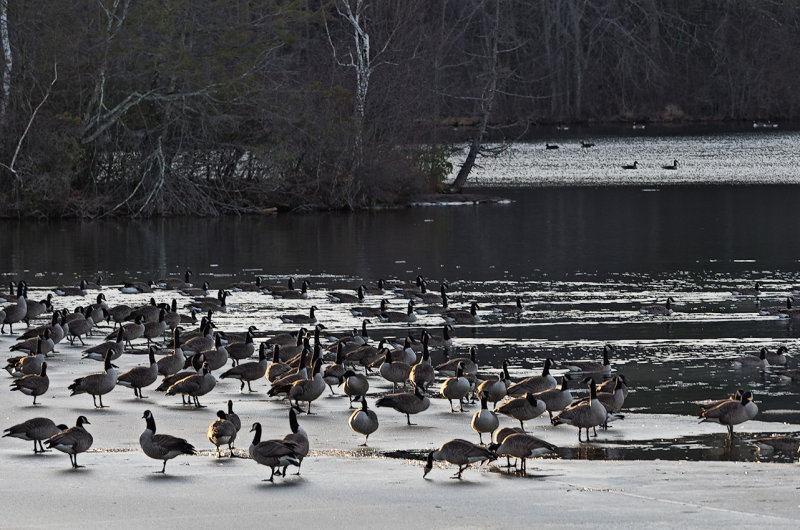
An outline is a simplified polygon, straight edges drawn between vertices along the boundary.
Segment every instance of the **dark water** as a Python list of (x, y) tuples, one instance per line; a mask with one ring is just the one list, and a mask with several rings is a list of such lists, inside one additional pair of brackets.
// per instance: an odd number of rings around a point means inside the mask
[[(118, 284), (126, 279), (155, 279), (193, 269), (196, 283), (206, 280), (215, 288), (263, 274), (273, 283), (292, 275), (313, 280), (313, 289), (354, 288), (363, 280), (372, 286), (378, 278), (411, 279), (422, 273), (435, 286), (447, 279), (453, 307), (476, 299), (484, 308), (522, 296), (528, 309), (520, 320), (483, 311), (484, 323), (455, 329), (459, 350), (477, 344), (482, 367), (497, 369), (506, 357), (517, 375), (540, 370), (544, 359), (598, 359), (604, 343), (611, 342), (619, 348), (612, 361), (616, 370), (625, 373), (634, 387), (625, 409), (654, 413), (697, 414), (696, 400), (726, 397), (739, 387), (753, 390), (764, 421), (800, 423), (799, 384), (781, 384), (775, 370), (740, 371), (730, 361), (745, 352), (785, 345), (797, 355), (800, 323), (758, 314), (756, 300), (763, 306), (781, 305), (799, 279), (800, 225), (794, 219), (800, 186), (767, 186), (711, 186), (503, 189), (491, 191), (514, 201), (508, 204), (450, 207), (424, 207), (353, 214), (330, 213), (217, 219), (161, 219), (150, 221), (121, 221), (0, 224), (0, 273), (6, 281), (24, 277), (33, 286), (55, 286), (102, 274), (106, 284)], [(656, 458), (740, 458), (704, 449), (706, 442), (691, 442), (676, 456), (674, 444), (651, 444), (649, 450)], [(265, 328), (284, 329), (259, 293), (242, 300), (241, 308), (251, 317), (269, 321)], [(329, 328), (352, 329), (361, 321), (328, 304), (318, 293), (321, 319)], [(676, 314), (670, 317), (643, 316), (638, 307), (662, 301), (674, 297)], [(760, 296), (737, 296), (731, 291), (757, 282), (763, 284)], [(438, 317), (427, 316), (411, 330), (441, 326)], [(222, 316), (224, 325), (243, 327), (240, 316)], [(409, 328), (397, 325), (380, 330), (404, 335)], [(402, 310), (404, 302), (396, 301), (393, 309)], [(626, 457), (624, 446), (613, 453)], [(371, 294), (376, 305), (381, 295)]]

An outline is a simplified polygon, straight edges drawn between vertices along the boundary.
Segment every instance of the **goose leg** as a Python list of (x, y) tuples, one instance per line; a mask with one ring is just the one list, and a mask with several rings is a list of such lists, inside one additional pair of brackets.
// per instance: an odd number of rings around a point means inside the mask
[(99, 395), (98, 398), (99, 398), (100, 406), (99, 408), (105, 408), (105, 406), (102, 401), (102, 395)]
[(407, 413), (407, 425), (411, 426), (415, 425), (410, 422), (410, 414)]
[(306, 413), (307, 415), (311, 415), (311, 401), (308, 401), (308, 405)]
[(250, 380), (247, 381), (248, 391), (250, 392), (254, 392), (251, 387), (250, 384)]
[(240, 392), (242, 392), (244, 388), (245, 385), (244, 380), (240, 379)]
[(368, 437), (370, 435), (366, 435), (364, 443), (359, 445), (361, 447), (367, 447)]
[(451, 409), (451, 413), (455, 413), (452, 401), (452, 399), (449, 399)]
[(270, 479), (265, 479), (262, 481), (273, 482), (274, 482), (275, 469), (274, 467), (270, 469), (272, 472), (270, 477), (268, 478)]

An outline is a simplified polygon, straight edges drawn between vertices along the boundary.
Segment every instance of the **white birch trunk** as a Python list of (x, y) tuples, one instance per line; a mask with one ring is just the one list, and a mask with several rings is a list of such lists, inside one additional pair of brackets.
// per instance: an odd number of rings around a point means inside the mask
[(2, 86), (2, 98), (0, 101), (0, 128), (4, 128), (6, 121), (6, 114), (9, 103), (11, 90), (11, 79), (13, 62), (8, 29), (8, 0), (0, 0), (0, 45), (2, 45), (3, 51)]

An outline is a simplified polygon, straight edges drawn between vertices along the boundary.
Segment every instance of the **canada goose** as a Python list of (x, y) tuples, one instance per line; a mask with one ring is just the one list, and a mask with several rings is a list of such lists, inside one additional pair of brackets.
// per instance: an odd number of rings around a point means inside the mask
[(603, 362), (599, 363), (594, 361), (566, 361), (561, 364), (571, 372), (588, 373), (598, 373), (607, 374), (611, 373), (611, 365), (608, 357), (610, 352), (614, 351), (615, 347), (609, 344), (606, 344), (603, 349)]
[(414, 349), (417, 343), (412, 344), (413, 337), (409, 336), (404, 339), (403, 345), (396, 345), (392, 348), (382, 348), (370, 365), (371, 368), (379, 368), (387, 358), (391, 358), (391, 362), (398, 362), (407, 364), (410, 366), (416, 363), (417, 359), (417, 355)]
[(272, 361), (267, 370), (265, 375), (268, 381), (272, 383), (283, 375), (291, 371), (292, 367), (287, 364), (280, 361), (280, 345), (276, 344), (273, 347), (273, 352)]
[(378, 308), (370, 307), (352, 307), (350, 310), (351, 314), (356, 317), (377, 317), (381, 314), (387, 311), (388, 300), (385, 298), (381, 299), (380, 304)]
[(210, 349), (195, 353), (187, 358), (186, 362), (183, 367), (187, 367), (191, 363), (191, 359), (196, 356), (202, 356), (204, 360), (209, 364), (209, 369), (213, 371), (222, 368), (227, 364), (229, 357), (227, 347), (222, 345), (222, 338), (220, 333), (215, 333), (214, 338), (214, 347)]
[(464, 376), (463, 365), (460, 361), (456, 369), (456, 375), (445, 380), (440, 387), (441, 396), (450, 402), (451, 412), (455, 412), (453, 406), (453, 400), (458, 399), (460, 407), (460, 412), (463, 412), (463, 399), (469, 393), (471, 386), (469, 380)]
[(586, 441), (589, 442), (589, 429), (596, 427), (604, 423), (608, 414), (606, 409), (597, 398), (596, 386), (594, 382), (591, 378), (587, 378), (590, 390), (590, 396), (588, 401), (582, 401), (564, 410), (557, 416), (553, 420), (553, 425), (568, 424), (578, 427), (579, 444), (582, 441), (581, 436), (581, 429), (586, 429)]
[(184, 306), (191, 311), (204, 313), (209, 312), (227, 312), (228, 308), (227, 303), (227, 297), (231, 294), (227, 291), (223, 290), (219, 298), (215, 300), (203, 300), (205, 301), (194, 300)]
[(376, 413), (368, 408), (366, 398), (362, 395), (361, 400), (362, 407), (354, 411), (350, 416), (348, 422), (351, 429), (357, 433), (365, 435), (365, 442), (359, 446), (366, 447), (369, 435), (376, 431), (379, 426), (378, 419)]
[(559, 149), (559, 147), (558, 145), (546, 143), (546, 150), (554, 150)]
[(476, 347), (469, 347), (468, 353), (468, 357), (447, 358), (447, 352), (445, 352), (446, 361), (436, 366), (434, 369), (442, 375), (454, 375), (460, 362), (464, 373), (476, 374), (478, 370), (476, 351)]
[(29, 374), (12, 381), (11, 389), (22, 393), (29, 396), (34, 396), (33, 405), (37, 404), (36, 400), (37, 396), (43, 395), (49, 388), (49, 379), (46, 373), (47, 366), (47, 362), (41, 362), (40, 374)]
[(582, 141), (581, 142), (581, 147), (585, 149), (587, 149), (595, 146), (595, 143), (589, 143)]
[(505, 382), (503, 379), (503, 372), (495, 378), (488, 378), (478, 385), (476, 391), (478, 395), (484, 395), (488, 401), (491, 401), (496, 408), (497, 402), (501, 401), (507, 394), (507, 387)]
[[(112, 391), (116, 385), (117, 375), (116, 371), (111, 363), (111, 352), (106, 354), (104, 367), (104, 371), (90, 374), (76, 379), (68, 388), (71, 392), (70, 396), (85, 393), (92, 395), (95, 408), (103, 408), (105, 407), (102, 402), (102, 395), (106, 394)], [(99, 396), (100, 406), (98, 407), (96, 400)]]
[(123, 386), (134, 390), (135, 397), (140, 398), (145, 398), (142, 394), (142, 388), (146, 387), (155, 382), (158, 376), (158, 365), (155, 359), (155, 348), (151, 346), (148, 353), (149, 359), (149, 366), (138, 366), (130, 369), (124, 372), (117, 377), (117, 385)]
[(800, 438), (789, 436), (771, 436), (771, 437), (755, 439), (751, 442), (758, 447), (758, 451), (763, 454), (770, 454), (776, 451), (792, 455), (797, 454), (800, 450)]
[(423, 479), (431, 471), (434, 460), (447, 462), (458, 466), (458, 473), (451, 478), (461, 479), (463, 471), (471, 464), (476, 462), (491, 461), (496, 459), (497, 455), (486, 448), (477, 445), (462, 439), (453, 439), (443, 444), (436, 450), (429, 452), (423, 474)]
[(300, 353), (300, 361), (294, 370), (284, 374), (272, 382), (272, 386), (268, 392), (268, 396), (273, 397), (282, 394), (288, 394), (294, 382), (307, 379), (308, 377), (308, 369), (306, 360), (310, 352), (307, 347)]
[(326, 294), (330, 302), (335, 303), (358, 303), (363, 302), (367, 288), (363, 284), (358, 287), (355, 295), (351, 293), (343, 292), (330, 292)]
[(416, 322), (416, 315), (413, 310), (414, 306), (414, 300), (409, 300), (406, 313), (389, 311), (383, 312), (377, 317), (381, 322), (388, 323), (411, 323)]
[[(30, 321), (36, 318), (47, 311), (52, 311), (52, 293), (49, 293), (45, 299), (38, 301), (26, 300), (27, 309), (26, 314), (23, 320), (29, 328), (30, 325)], [(27, 295), (27, 286), (24, 291), (26, 297)]]
[(18, 336), (16, 340), (21, 341), (43, 336), (45, 330), (49, 330), (54, 344), (58, 344), (64, 337), (64, 331), (60, 323), (60, 319), (61, 315), (59, 311), (52, 311), (52, 317), (49, 323), (26, 330), (26, 332)]
[(744, 422), (754, 418), (758, 412), (758, 407), (753, 401), (753, 397), (752, 392), (747, 391), (742, 394), (740, 401), (732, 400), (727, 400), (711, 408), (702, 411), (699, 417), (701, 418), (700, 422), (715, 422), (727, 426), (729, 439), (733, 440), (733, 426)]
[(259, 350), (259, 358), (258, 362), (253, 362), (241, 363), (220, 375), (220, 379), (231, 378), (240, 379), (240, 392), (243, 390), (246, 383), (249, 392), (253, 392), (251, 386), (251, 382), (265, 377), (269, 363), (266, 358), (266, 343), (261, 343)]
[(346, 370), (343, 364), (343, 343), (338, 343), (336, 357), (334, 364), (327, 366), (323, 373), (323, 378), (330, 389), (331, 395), (335, 395), (333, 389), (333, 385), (341, 384), (343, 380), (342, 377)]
[(674, 312), (671, 305), (674, 301), (673, 297), (668, 297), (664, 305), (656, 304), (642, 306), (639, 310), (640, 313), (645, 315), (660, 316), (671, 316)]
[(67, 332), (71, 345), (74, 345), (74, 339), (78, 338), (82, 345), (86, 346), (82, 338), (83, 335), (89, 335), (95, 323), (91, 317), (91, 308), (87, 307), (83, 314), (84, 318), (76, 318), (70, 321)]
[(36, 351), (24, 356), (7, 359), (8, 363), (5, 369), (9, 372), (12, 377), (19, 378), (28, 375), (38, 374), (45, 359), (44, 355), (41, 351), (41, 341), (38, 342)]
[(347, 370), (342, 376), (344, 380), (343, 391), (349, 398), (350, 402), (349, 408), (352, 408), (352, 402), (357, 401), (361, 398), (365, 397), (369, 388), (369, 383), (367, 377), (362, 374), (357, 374), (350, 370)]
[(536, 418), (545, 412), (546, 408), (545, 402), (536, 398), (533, 394), (528, 393), (523, 396), (510, 399), (504, 402), (499, 406), (495, 408), (495, 412), (503, 414), (519, 421), (520, 427), (524, 432), (524, 421)]
[(410, 365), (404, 362), (394, 361), (393, 360), (387, 349), (384, 353), (384, 360), (380, 367), (379, 373), (383, 378), (392, 383), (394, 393), (397, 389), (397, 384), (402, 383), (404, 387), (412, 369)]
[(489, 445), (489, 449), (494, 452), (499, 456), (515, 457), (521, 460), (521, 468), (522, 473), (526, 473), (526, 459), (541, 456), (550, 452), (556, 453), (558, 448), (552, 444), (533, 436), (524, 434), (511, 434), (505, 437), (502, 443)]
[(732, 295), (743, 296), (754, 296), (758, 297), (761, 293), (761, 289), (760, 282), (755, 282), (754, 287), (752, 288), (743, 288), (732, 290)]
[(276, 298), (289, 299), (308, 299), (308, 287), (310, 286), (310, 282), (306, 280), (302, 281), (300, 290), (295, 289), (291, 289), (279, 292), (271, 292), (272, 296)]
[(51, 336), (49, 329), (45, 329), (43, 335), (34, 337), (23, 341), (19, 341), (10, 347), (10, 351), (22, 351), (32, 353), (39, 352), (45, 356), (49, 353), (53, 351), (55, 344)]
[(127, 294), (132, 294), (153, 293), (152, 288), (154, 287), (154, 283), (151, 279), (146, 282), (137, 282), (139, 281), (124, 282), (122, 287), (119, 288), (120, 292)]
[[(292, 406), (289, 410), (289, 416), (291, 433), (287, 434), (282, 437), (282, 441), (295, 444), (295, 452), (298, 462), (297, 466), (298, 468), (296, 475), (300, 475), (300, 469), (303, 460), (309, 451), (309, 441), (307, 433), (299, 424), (295, 410)], [(285, 465), (282, 471), (282, 475), (286, 477), (286, 469), (289, 465)]]
[(16, 284), (13, 280), (9, 282), (9, 292), (6, 296), (0, 293), (0, 303), (5, 303), (16, 299)]
[[(525, 431), (519, 427), (504, 427), (495, 431), (492, 437), (492, 441), (494, 445), (501, 445), (505, 439), (509, 436), (513, 434), (525, 434)], [(510, 455), (506, 455), (507, 459), (507, 464), (505, 467), (511, 468)]]
[(549, 415), (551, 423), (553, 422), (553, 412), (557, 412), (569, 407), (573, 400), (571, 393), (568, 387), (568, 381), (566, 377), (562, 376), (561, 383), (559, 387), (542, 391), (534, 394), (537, 399), (545, 403), (545, 407)]
[(357, 364), (363, 366), (365, 369), (365, 373), (369, 373), (371, 364), (376, 361), (380, 352), (384, 351), (385, 340), (381, 339), (377, 347), (372, 345), (365, 345), (357, 348), (345, 354), (343, 361), (344, 364), (354, 366)]
[(84, 351), (83, 359), (90, 359), (98, 361), (104, 361), (105, 357), (108, 352), (111, 352), (112, 360), (116, 360), (122, 355), (124, 346), (124, 330), (120, 327), (116, 333), (116, 340), (107, 341), (89, 348)]
[(634, 161), (633, 164), (629, 165), (624, 165), (623, 164), (622, 169), (629, 170), (633, 170), (638, 169), (638, 161)]
[(499, 420), (496, 414), (492, 411), (488, 410), (486, 394), (481, 394), (481, 406), (480, 410), (474, 413), (471, 422), (471, 426), (479, 435), (480, 444), (483, 445), (482, 436), (483, 433), (489, 433), (491, 437), (494, 432), (499, 426)]
[[(143, 324), (143, 318), (140, 314), (134, 318), (134, 322), (122, 325), (119, 329), (122, 329), (124, 342), (128, 347), (132, 349), (131, 341), (142, 337), (145, 330), (145, 324)], [(115, 331), (106, 336), (106, 340), (111, 340), (116, 338), (117, 332)], [(73, 329), (71, 325), (69, 329)], [(149, 339), (148, 344), (149, 346)]]
[(240, 361), (251, 357), (255, 351), (254, 342), (254, 337), (252, 331), (248, 330), (245, 336), (244, 342), (235, 342), (229, 343), (226, 347), (228, 355), (233, 361), (236, 366)]
[(40, 417), (35, 417), (8, 428), (4, 429), (3, 437), (11, 437), (34, 442), (34, 454), (46, 452), (41, 442), (69, 428), (65, 425), (56, 425), (53, 421), (48, 418)]
[(24, 319), (27, 313), (27, 302), (23, 294), (24, 292), (24, 282), (20, 281), (17, 286), (17, 294), (16, 303), (6, 306), (3, 310), (5, 317), (0, 328), (0, 333), (4, 333), (5, 324), (8, 324), (10, 329), (10, 334), (13, 334), (13, 324), (19, 322)]
[(179, 294), (189, 297), (203, 297), (208, 296), (210, 287), (209, 281), (204, 281), (201, 287), (196, 287), (184, 288), (179, 290)]
[(541, 376), (532, 376), (525, 379), (508, 387), (507, 392), (509, 396), (518, 397), (526, 393), (530, 393), (534, 394), (554, 387), (558, 384), (555, 379), (549, 372), (552, 365), (552, 359), (546, 358)]
[(441, 314), (441, 316), (448, 324), (475, 324), (481, 322), (481, 318), (477, 314), (477, 310), (479, 307), (477, 302), (471, 302), (469, 311), (457, 310), (452, 310)]
[(433, 348), (443, 348), (446, 352), (451, 350), (453, 346), (452, 338), (450, 334), (454, 329), (450, 324), (445, 324), (442, 328), (442, 336), (427, 333), (429, 346)]
[[(194, 375), (202, 373), (202, 369), (203, 359), (202, 355), (193, 357), (191, 369), (179, 371), (165, 376), (155, 390), (159, 392), (166, 392), (171, 386), (185, 378)], [(183, 396), (183, 404), (186, 404), (185, 396)], [(158, 361), (165, 360), (163, 358)]]
[[(603, 405), (607, 413), (605, 421), (602, 424), (604, 430), (608, 430), (608, 422), (611, 421), (624, 418), (624, 416), (618, 414), (625, 400), (625, 394), (622, 389), (622, 381), (619, 375), (610, 380), (613, 385), (606, 391), (602, 392), (597, 389), (596, 396), (597, 400)], [(573, 405), (589, 401), (589, 396), (573, 403)]]
[(146, 420), (146, 427), (139, 438), (140, 446), (147, 457), (163, 461), (162, 470), (154, 473), (165, 473), (165, 468), (167, 461), (182, 454), (191, 455), (195, 454), (195, 448), (184, 439), (166, 434), (156, 434), (156, 426), (153, 415), (149, 410), (145, 410), (142, 417)]
[(502, 304), (492, 305), (491, 308), (493, 312), (498, 313), (513, 314), (518, 315), (524, 311), (524, 308), (522, 304), (522, 300), (520, 296), (517, 295), (515, 304)]
[(254, 282), (236, 282), (230, 285), (228, 289), (233, 292), (263, 292), (264, 288), (263, 282), (263, 278), (260, 276), (256, 276)]
[[(159, 313), (158, 321), (153, 322), (149, 322), (144, 325), (141, 336), (146, 338), (148, 347), (150, 346), (152, 341), (161, 337), (166, 331), (168, 326), (165, 321), (166, 311), (162, 308)], [(130, 339), (128, 339), (128, 343), (130, 346)], [(123, 327), (131, 326), (130, 324)]]
[(765, 307), (761, 306), (760, 300), (756, 300), (756, 304), (758, 309), (758, 314), (761, 316), (777, 316), (781, 318), (795, 318), (800, 315), (800, 308), (793, 308), (793, 297), (787, 297), (784, 305), (780, 306), (767, 306)]
[(82, 279), (78, 286), (59, 286), (52, 291), (58, 296), (85, 296), (87, 293), (87, 283), (85, 279)]
[(83, 467), (77, 464), (77, 454), (84, 452), (92, 445), (93, 439), (83, 426), (90, 423), (86, 417), (82, 415), (77, 418), (76, 426), (70, 428), (62, 431), (52, 436), (45, 442), (49, 448), (54, 448), (69, 455), (71, 464), (73, 468)]
[(229, 456), (233, 458), (233, 444), (236, 438), (237, 430), (235, 425), (227, 419), (226, 411), (220, 410), (217, 413), (217, 419), (210, 424), (207, 433), (207, 439), (216, 447), (218, 459), (222, 456), (220, 445), (228, 445), (230, 453)]
[[(766, 359), (769, 365), (786, 365), (788, 361), (788, 358), (786, 354), (788, 351), (788, 347), (781, 345), (776, 352), (766, 351)], [(758, 352), (749, 352), (749, 355), (754, 356), (760, 356), (760, 351)]]
[(294, 400), (299, 409), (299, 402), (302, 401), (309, 403), (305, 414), (311, 414), (311, 402), (315, 400), (321, 396), (326, 386), (325, 382), (320, 372), (321, 366), (321, 359), (317, 359), (314, 363), (311, 379), (295, 381), (288, 393), (287, 399)]
[(98, 275), (95, 282), (90, 282), (86, 281), (86, 289), (89, 290), (102, 290), (103, 288), (103, 283), (104, 279), (102, 275)]
[(428, 292), (427, 287), (427, 282), (423, 279), (419, 286), (419, 292), (415, 293), (411, 298), (417, 303), (434, 304), (441, 304), (447, 297), (447, 290), (448, 284), (445, 282), (440, 285), (439, 292)]
[(738, 358), (734, 359), (732, 363), (734, 368), (741, 369), (765, 369), (769, 367), (769, 362), (767, 359), (767, 352), (766, 348), (761, 348), (760, 352), (758, 357), (751, 355), (745, 355)]
[(744, 391), (738, 388), (735, 393), (731, 396), (727, 398), (723, 399), (713, 400), (705, 400), (697, 402), (701, 408), (701, 412), (708, 410), (728, 401), (741, 401), (741, 398)]
[(171, 385), (166, 392), (167, 395), (172, 395), (181, 394), (189, 397), (193, 399), (196, 408), (202, 408), (199, 402), (199, 397), (208, 393), (216, 386), (216, 379), (211, 374), (207, 363), (204, 362), (202, 366), (202, 373), (191, 375)]
[(114, 321), (114, 327), (122, 323), (127, 320), (133, 310), (129, 305), (125, 304), (120, 304), (109, 309), (108, 311), (110, 319)]
[(156, 286), (162, 289), (169, 290), (178, 290), (192, 287), (191, 278), (193, 274), (191, 270), (187, 269), (184, 274), (184, 278), (176, 277), (171, 277), (159, 280), (156, 282)]
[[(264, 481), (272, 482), (276, 473), (275, 469), (291, 465), (299, 466), (300, 463), (296, 453), (297, 449), (297, 445), (293, 442), (288, 442), (281, 440), (271, 440), (261, 441), (262, 428), (260, 423), (256, 421), (253, 425), (250, 432), (255, 432), (254, 438), (249, 447), (249, 455), (256, 462), (271, 468), (271, 475), (269, 479), (264, 479)], [(279, 477), (282, 474), (278, 472)]]
[(673, 160), (673, 164), (671, 165), (664, 165), (663, 164), (662, 169), (669, 170), (677, 170), (679, 165), (677, 160)]
[(424, 391), (427, 391), (428, 387), (435, 382), (435, 373), (430, 361), (430, 355), (428, 347), (428, 334), (424, 333), (422, 338), (423, 346), (423, 353), (418, 362), (413, 365), (409, 374), (409, 379), (414, 386), (420, 388)]
[(407, 422), (408, 426), (415, 425), (410, 422), (410, 415), (419, 413), (428, 409), (430, 405), (430, 399), (423, 394), (420, 388), (415, 388), (414, 393), (399, 393), (387, 394), (376, 401), (376, 407), (388, 407), (407, 415)]
[(314, 312), (318, 309), (314, 304), (310, 309), (308, 315), (298, 314), (290, 314), (282, 315), (278, 318), (284, 323), (307, 324), (313, 324), (317, 322), (317, 319)]
[(157, 360), (159, 374), (165, 376), (173, 375), (184, 367), (186, 358), (182, 348), (178, 345), (180, 342), (180, 338), (181, 328), (179, 327), (173, 331), (173, 342), (175, 345), (171, 353)]
[(92, 310), (91, 316), (93, 321), (96, 323), (101, 322), (106, 316), (109, 312), (109, 308), (105, 300), (105, 296), (103, 293), (99, 293), (96, 299), (96, 303), (92, 304), (89, 306)]
[(800, 369), (791, 369), (787, 370), (783, 369), (779, 374), (779, 381), (784, 384), (792, 382), (800, 382)]

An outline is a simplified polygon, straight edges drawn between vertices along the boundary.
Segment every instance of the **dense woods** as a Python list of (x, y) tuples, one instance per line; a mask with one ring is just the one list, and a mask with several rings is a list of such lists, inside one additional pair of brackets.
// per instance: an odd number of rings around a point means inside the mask
[(461, 185), (488, 139), (512, 138), (533, 126), (573, 122), (792, 119), (800, 112), (800, 92), (792, 84), (799, 79), (800, 2), (795, 0), (435, 0), (169, 0), (0, 0), (0, 129), (0, 216), (208, 215), (255, 212), (274, 206), (289, 209), (351, 208), (404, 202), (415, 195), (440, 190), (454, 140), (471, 146)]

